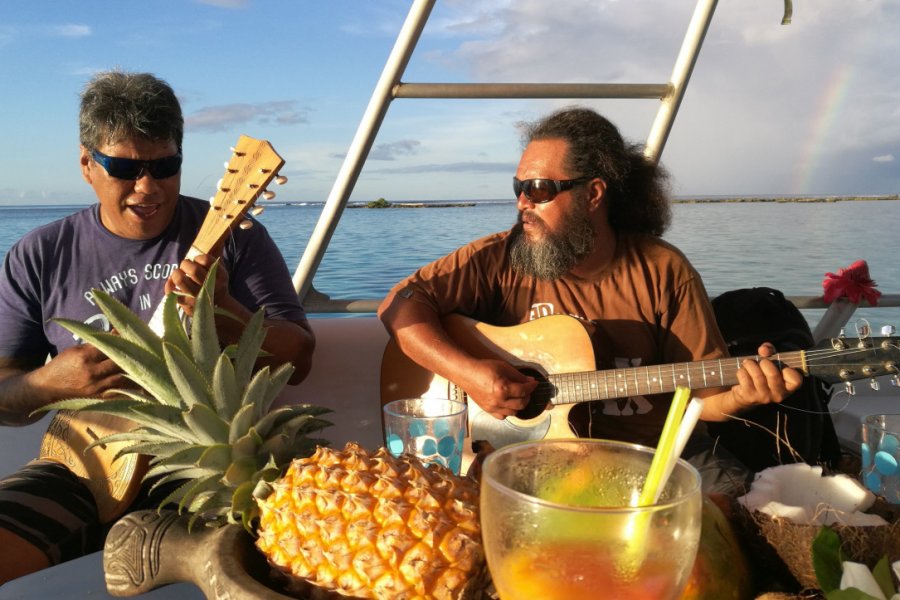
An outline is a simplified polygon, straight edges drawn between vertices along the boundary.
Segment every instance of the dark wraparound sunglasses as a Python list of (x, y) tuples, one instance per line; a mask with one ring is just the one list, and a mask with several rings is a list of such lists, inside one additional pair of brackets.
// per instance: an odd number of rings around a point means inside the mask
[(526, 199), (535, 204), (540, 204), (550, 202), (560, 193), (571, 189), (576, 185), (589, 181), (596, 178), (592, 176), (565, 180), (557, 180), (538, 178), (534, 179), (520, 180), (514, 176), (513, 181), (513, 189), (517, 200), (523, 192)]
[(155, 179), (163, 179), (171, 177), (179, 172), (182, 164), (182, 156), (180, 152), (174, 155), (154, 160), (140, 160), (108, 156), (96, 150), (92, 150), (91, 155), (94, 161), (101, 165), (111, 177), (126, 180), (136, 180), (141, 178), (146, 171)]

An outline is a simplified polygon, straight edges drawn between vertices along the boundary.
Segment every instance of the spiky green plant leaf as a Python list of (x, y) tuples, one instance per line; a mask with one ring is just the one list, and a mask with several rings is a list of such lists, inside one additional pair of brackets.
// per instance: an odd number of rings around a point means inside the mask
[(210, 387), (210, 382), (200, 369), (198, 365), (174, 345), (166, 343), (163, 347), (163, 352), (170, 376), (178, 391), (185, 406), (190, 408), (197, 404), (201, 404), (208, 407), (212, 407)]
[(214, 293), (215, 281), (219, 263), (215, 261), (212, 266), (196, 298), (192, 317), (191, 336), (192, 353), (199, 369), (205, 373), (212, 373), (220, 352), (219, 341), (215, 323), (215, 315), (213, 297)]
[(227, 443), (229, 436), (229, 424), (222, 419), (213, 409), (208, 406), (201, 404), (195, 404), (182, 414), (184, 421), (194, 433), (201, 444), (208, 444)]
[(260, 420), (269, 412), (273, 403), (280, 393), (284, 388), (295, 369), (291, 363), (285, 363), (276, 368), (268, 377), (265, 391), (260, 400), (256, 403), (255, 420)]
[(248, 384), (252, 375), (254, 366), (262, 350), (262, 344), (265, 338), (264, 321), (264, 312), (261, 308), (251, 318), (245, 326), (234, 353), (234, 363), (235, 377), (238, 387), (242, 389)]
[(124, 339), (134, 343), (157, 357), (161, 357), (161, 340), (151, 329), (148, 325), (117, 299), (102, 290), (93, 289), (92, 292), (94, 301), (107, 318), (114, 331)]
[(179, 348), (187, 355), (191, 355), (191, 344), (187, 334), (183, 320), (183, 314), (180, 310), (177, 303), (177, 294), (171, 292), (164, 297), (162, 310), (163, 320), (163, 340)]
[(200, 443), (200, 441), (184, 421), (180, 408), (161, 405), (137, 405), (132, 407), (128, 418), (134, 421), (145, 428), (163, 434), (168, 435), (175, 439), (186, 441), (192, 443)]
[(218, 358), (213, 374), (212, 381), (213, 392), (212, 397), (214, 408), (223, 418), (230, 421), (240, 407), (241, 394), (235, 376), (233, 364), (224, 351)]
[(244, 405), (237, 411), (230, 424), (228, 441), (233, 444), (239, 439), (245, 436), (253, 425), (253, 419), (254, 409), (253, 405)]
[(232, 462), (232, 449), (230, 445), (226, 444), (215, 444), (205, 448), (197, 464), (202, 467), (212, 469), (220, 472), (224, 472)]
[(99, 331), (83, 323), (67, 319), (53, 319), (57, 324), (95, 346), (117, 364), (125, 373), (161, 403), (177, 407), (180, 403), (178, 393), (168, 374), (163, 358), (120, 336)]

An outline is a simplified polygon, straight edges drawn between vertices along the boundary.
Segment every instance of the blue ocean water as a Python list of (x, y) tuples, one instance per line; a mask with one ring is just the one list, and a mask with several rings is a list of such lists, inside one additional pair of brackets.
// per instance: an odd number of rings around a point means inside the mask
[[(801, 203), (675, 203), (673, 223), (665, 238), (680, 248), (699, 270), (711, 296), (740, 287), (767, 286), (777, 288), (789, 295), (820, 295), (824, 276), (863, 258), (869, 263), (870, 273), (883, 293), (900, 294), (900, 238), (895, 229), (900, 220), (900, 201), (872, 201)], [(440, 208), (346, 209), (315, 278), (314, 287), (334, 298), (377, 298), (383, 296), (394, 283), (421, 265), (479, 236), (508, 228), (515, 220), (515, 204), (511, 201), (484, 201), (473, 206)], [(289, 269), (293, 272), (322, 209), (320, 204), (301, 205), (270, 205), (259, 218), (279, 245)], [(0, 236), (0, 253), (5, 254), (14, 241), (30, 229), (66, 215), (81, 207), (65, 206), (17, 207), (0, 207), (3, 226)], [(857, 309), (854, 319), (866, 318), (876, 330), (883, 324), (900, 324), (900, 308), (863, 308)], [(813, 327), (824, 311), (804, 310)]]

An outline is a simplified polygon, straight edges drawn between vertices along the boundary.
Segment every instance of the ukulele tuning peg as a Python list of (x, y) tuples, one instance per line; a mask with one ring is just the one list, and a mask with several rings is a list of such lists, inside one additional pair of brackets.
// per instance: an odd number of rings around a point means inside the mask
[(216, 204), (215, 203), (215, 196), (210, 196), (209, 199), (209, 203), (212, 205)]
[(260, 206), (254, 206), (250, 211), (253, 216), (258, 216), (264, 212), (265, 208), (266, 207)]
[(241, 152), (239, 152), (234, 146), (230, 147), (230, 151), (236, 156), (241, 157), (245, 155), (245, 153)]
[(287, 181), (288, 180), (286, 176), (278, 175), (275, 179), (276, 184), (280, 185), (284, 185)]
[(243, 220), (239, 225), (240, 228), (245, 230), (249, 229), (253, 226), (253, 222), (249, 220)]
[(262, 193), (263, 198), (266, 200), (270, 200), (274, 198), (276, 196), (275, 192), (272, 192), (268, 190), (264, 190)]

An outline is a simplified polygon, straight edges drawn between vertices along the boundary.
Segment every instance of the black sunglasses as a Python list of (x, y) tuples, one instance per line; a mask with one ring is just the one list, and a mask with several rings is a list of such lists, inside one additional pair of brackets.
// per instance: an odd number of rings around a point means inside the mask
[(515, 177), (513, 179), (513, 189), (517, 200), (523, 192), (526, 199), (535, 204), (540, 204), (550, 202), (561, 192), (566, 191), (574, 187), (575, 185), (589, 181), (596, 178), (592, 176), (565, 180), (557, 180), (540, 178), (521, 180)]
[(111, 177), (126, 180), (135, 180), (140, 179), (146, 171), (155, 179), (163, 179), (171, 177), (179, 172), (182, 164), (182, 156), (180, 152), (174, 155), (154, 160), (140, 160), (108, 156), (96, 150), (92, 150), (91, 155), (94, 161), (101, 165)]

